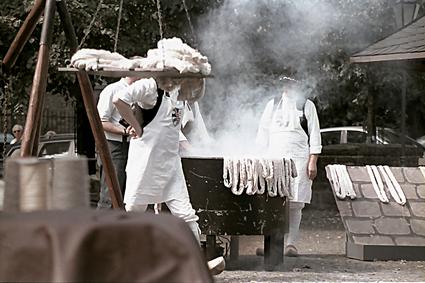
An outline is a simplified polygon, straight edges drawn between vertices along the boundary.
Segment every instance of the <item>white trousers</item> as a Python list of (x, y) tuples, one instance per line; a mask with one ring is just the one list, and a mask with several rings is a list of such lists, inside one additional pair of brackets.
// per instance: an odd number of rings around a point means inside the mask
[[(195, 213), (195, 210), (193, 209), (189, 198), (185, 198), (181, 199), (173, 199), (165, 202), (171, 213), (175, 216), (180, 218), (186, 222), (194, 234), (197, 241), (200, 243), (200, 231), (199, 226), (197, 222), (199, 218)], [(147, 203), (146, 205), (126, 205), (126, 211), (146, 211), (147, 207)]]
[(306, 203), (300, 202), (294, 202), (290, 201), (289, 204), (289, 231), (285, 236), (286, 242), (286, 246), (290, 245), (294, 245), (295, 247), (295, 243), (298, 237), (299, 231), (302, 215), (302, 209), (304, 208), (305, 204)]

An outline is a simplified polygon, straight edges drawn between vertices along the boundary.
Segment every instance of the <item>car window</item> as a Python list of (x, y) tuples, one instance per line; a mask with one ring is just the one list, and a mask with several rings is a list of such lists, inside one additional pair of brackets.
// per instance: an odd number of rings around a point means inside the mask
[(339, 131), (331, 131), (327, 132), (322, 132), (321, 135), (322, 145), (329, 145), (336, 144), (340, 144), (341, 134), (341, 132)]
[(355, 131), (347, 131), (347, 143), (366, 143), (367, 135), (365, 132)]
[(70, 146), (70, 141), (62, 141), (58, 142), (52, 142), (44, 143), (41, 147), (38, 156), (40, 157), (44, 156), (49, 155), (59, 154), (68, 153)]

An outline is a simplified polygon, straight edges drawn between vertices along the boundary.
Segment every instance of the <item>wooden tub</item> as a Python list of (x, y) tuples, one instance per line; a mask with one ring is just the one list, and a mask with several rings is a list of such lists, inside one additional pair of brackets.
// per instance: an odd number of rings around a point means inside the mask
[[(207, 257), (212, 257), (215, 247), (215, 237), (218, 235), (264, 235), (264, 264), (266, 270), (273, 270), (275, 266), (283, 263), (283, 235), (288, 229), (288, 208), (286, 199), (279, 197), (269, 198), (267, 194), (247, 196), (245, 193), (239, 196), (233, 194), (230, 189), (223, 185), (223, 158), (191, 157), (182, 157), (183, 168), (192, 204), (199, 218), (199, 223), (202, 234), (207, 235)], [(233, 248), (231, 251), (231, 258), (236, 260), (238, 251)]]

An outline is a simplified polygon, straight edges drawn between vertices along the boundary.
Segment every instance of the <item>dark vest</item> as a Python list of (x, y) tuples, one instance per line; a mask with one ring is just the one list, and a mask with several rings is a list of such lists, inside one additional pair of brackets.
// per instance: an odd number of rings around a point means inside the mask
[(144, 109), (139, 106), (137, 102), (132, 106), (134, 115), (140, 124), (142, 128), (142, 129), (148, 125), (155, 117), (156, 116), (162, 102), (163, 96), (164, 96), (164, 92), (163, 90), (158, 88), (157, 91), (158, 95), (156, 103), (153, 108), (149, 109)]

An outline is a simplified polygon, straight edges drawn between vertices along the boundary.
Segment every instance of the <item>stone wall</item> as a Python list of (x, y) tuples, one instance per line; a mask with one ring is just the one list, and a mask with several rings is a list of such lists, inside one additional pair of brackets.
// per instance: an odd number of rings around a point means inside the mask
[[(363, 144), (340, 144), (334, 145), (324, 146), (318, 161), (318, 174), (316, 179), (313, 184), (312, 203), (306, 208), (315, 209), (327, 210), (331, 209), (337, 211), (337, 209), (331, 188), (325, 172), (325, 166), (329, 164), (341, 164), (354, 166), (375, 165), (387, 165), (397, 167), (402, 166), (402, 154), (401, 145), (393, 144), (389, 145)], [(422, 152), (416, 148), (411, 146), (406, 146), (405, 151), (405, 158), (404, 166), (411, 167), (417, 167), (419, 158), (423, 156)]]

